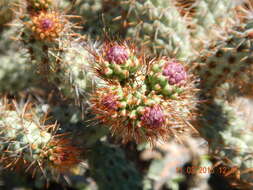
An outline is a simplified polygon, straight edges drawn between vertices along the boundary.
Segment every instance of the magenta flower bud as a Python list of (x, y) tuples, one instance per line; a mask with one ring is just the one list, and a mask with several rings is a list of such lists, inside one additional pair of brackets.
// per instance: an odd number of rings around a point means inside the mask
[(166, 62), (164, 67), (163, 69), (163, 73), (162, 73), (167, 79), (170, 85), (180, 85), (184, 84), (187, 78), (187, 74), (183, 65), (179, 63), (172, 61), (170, 62)]
[(44, 30), (48, 30), (53, 27), (54, 24), (52, 20), (48, 19), (44, 19), (40, 21), (41, 29)]
[(144, 114), (142, 115), (141, 120), (144, 124), (145, 125), (152, 127), (160, 127), (164, 125), (165, 123), (165, 116), (162, 109), (159, 105), (155, 105), (157, 106), (149, 107), (145, 108)]
[(127, 49), (123, 46), (116, 45), (112, 47), (111, 47), (107, 53), (106, 57), (109, 62), (115, 62), (117, 64), (122, 64), (126, 62), (129, 57), (129, 53)]
[(103, 98), (101, 102), (103, 106), (105, 106), (107, 109), (112, 110), (117, 110), (118, 106), (118, 103), (115, 95), (112, 95), (110, 94), (108, 95)]

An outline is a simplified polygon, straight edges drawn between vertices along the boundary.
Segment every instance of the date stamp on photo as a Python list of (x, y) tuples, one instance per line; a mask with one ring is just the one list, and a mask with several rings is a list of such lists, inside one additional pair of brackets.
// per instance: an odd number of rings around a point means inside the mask
[(231, 168), (227, 167), (222, 167), (214, 168), (210, 166), (207, 167), (203, 166), (188, 166), (186, 167), (178, 167), (176, 168), (176, 172), (180, 173), (184, 173), (189, 175), (202, 174), (213, 174), (215, 173), (221, 175), (227, 176), (237, 172), (238, 170), (238, 168), (236, 167)]

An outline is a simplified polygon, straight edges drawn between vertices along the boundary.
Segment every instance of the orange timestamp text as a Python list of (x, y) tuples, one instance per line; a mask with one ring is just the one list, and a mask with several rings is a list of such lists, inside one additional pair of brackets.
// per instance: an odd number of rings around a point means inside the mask
[(215, 173), (226, 176), (232, 174), (232, 173), (236, 173), (238, 170), (238, 168), (236, 167), (231, 168), (227, 167), (222, 167), (214, 168), (210, 166), (211, 167), (201, 166), (188, 166), (186, 167), (177, 167), (176, 170), (179, 173), (184, 173), (189, 175), (198, 174), (213, 174)]

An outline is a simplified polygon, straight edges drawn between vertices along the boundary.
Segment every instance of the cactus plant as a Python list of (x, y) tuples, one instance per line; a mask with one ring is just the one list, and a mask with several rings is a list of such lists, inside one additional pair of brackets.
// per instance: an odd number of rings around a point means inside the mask
[(31, 109), (29, 104), (26, 104), (22, 107), (18, 107), (17, 103), (15, 103), (11, 106), (4, 102), (1, 102), (1, 151), (1, 163), (5, 165), (8, 168), (22, 168), (35, 174), (36, 171), (40, 171), (46, 176), (48, 171), (57, 172), (65, 172), (80, 162), (78, 158), (79, 154), (80, 154), (78, 149), (71, 145), (69, 139), (58, 137), (54, 134), (56, 129), (57, 129), (55, 124), (49, 125), (44, 124), (36, 114), (36, 112)]
[[(180, 189), (209, 188), (207, 181), (218, 173), (228, 180), (231, 184), (243, 189), (252, 189), (252, 122), (248, 113), (252, 100), (252, 14), (251, 5), (244, 1), (220, 0), (165, 0), (116, 0), (61, 1), (55, 0), (21, 0), (11, 5), (2, 0), (7, 7), (0, 7), (0, 101), (0, 166), (1, 180), (3, 179), (5, 189), (12, 188), (6, 181), (13, 171), (15, 177), (20, 174), (24, 177), (18, 184), (29, 183), (23, 187), (43, 189), (44, 181), (40, 179), (44, 177), (54, 190), (57, 183), (61, 188), (87, 189), (93, 190), (102, 189)], [(185, 170), (192, 167), (211, 168), (202, 175)], [(236, 102), (242, 99), (247, 99), (248, 108), (236, 107)], [(204, 159), (199, 158), (199, 147), (210, 148), (203, 154)], [(199, 140), (202, 142), (196, 146), (185, 142)], [(9, 10), (13, 10), (12, 18), (5, 18)], [(173, 166), (173, 161), (183, 161)], [(149, 153), (148, 159), (142, 158)], [(179, 143), (183, 143), (184, 151)], [(3, 25), (12, 20), (11, 24)], [(174, 147), (173, 151), (167, 147)]]

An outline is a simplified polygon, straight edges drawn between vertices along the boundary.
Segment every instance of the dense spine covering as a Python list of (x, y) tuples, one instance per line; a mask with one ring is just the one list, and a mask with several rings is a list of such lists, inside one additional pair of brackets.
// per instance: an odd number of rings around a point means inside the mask
[(128, 5), (129, 12), (131, 11), (128, 17), (128, 22), (132, 24), (127, 31), (127, 37), (134, 38), (141, 44), (149, 45), (153, 52), (160, 55), (165, 55), (178, 58), (186, 58), (194, 55), (195, 53), (191, 45), (190, 32), (187, 28), (187, 23), (185, 19), (181, 16), (176, 7), (172, 1), (163, 1), (149, 0), (141, 1), (130, 1)]
[(202, 115), (200, 120), (199, 130), (202, 137), (206, 138), (209, 143), (210, 153), (212, 154), (219, 164), (226, 168), (221, 175), (236, 179), (231, 182), (243, 188), (250, 188), (252, 185), (252, 166), (252, 137), (253, 133), (250, 127), (246, 127), (246, 124), (243, 119), (235, 109), (227, 102), (221, 99), (214, 99), (208, 103), (204, 104), (200, 107), (202, 111)]
[(202, 54), (198, 59), (194, 61), (196, 63), (196, 67), (194, 72), (200, 77), (203, 91), (207, 91), (216, 87), (226, 82), (233, 81), (231, 82), (240, 85), (240, 83), (245, 83), (249, 82), (249, 78), (252, 73), (252, 57), (250, 52), (252, 51), (252, 37), (250, 36), (251, 30), (251, 25), (250, 21), (247, 25), (230, 33), (225, 41), (219, 41), (206, 50)]
[(43, 124), (43, 118), (37, 115), (36, 110), (32, 108), (28, 103), (20, 107), (16, 104), (8, 104), (3, 101), (1, 104), (0, 123), (1, 159), (1, 163), (4, 164), (6, 168), (23, 169), (29, 171), (35, 175), (35, 173), (41, 171), (46, 178), (49, 172), (54, 173), (68, 172), (69, 170), (80, 162), (79, 158), (80, 152), (77, 148), (71, 145), (71, 141), (67, 138), (58, 136), (54, 134), (57, 128), (56, 124), (50, 125)]
[(161, 139), (165, 141), (172, 136), (178, 131), (187, 130), (188, 132), (190, 127), (186, 123), (194, 118), (194, 108), (196, 104), (195, 95), (197, 91), (194, 84), (194, 79), (191, 75), (187, 76), (187, 71), (184, 66), (176, 61), (166, 57), (144, 64), (142, 56), (138, 57), (135, 55), (139, 52), (134, 51), (134, 48), (129, 47), (126, 43), (118, 44), (114, 42), (105, 42), (102, 48), (101, 54), (95, 54), (97, 66), (96, 70), (99, 76), (106, 81), (105, 87), (97, 88), (91, 96), (92, 110), (97, 115), (97, 119), (106, 124), (114, 134), (122, 138), (122, 142), (126, 143), (130, 141), (136, 141), (137, 143), (146, 142), (154, 143), (156, 141)]
[(230, 0), (197, 0), (192, 4), (192, 9), (194, 9), (194, 13), (190, 16), (192, 29), (191, 35), (196, 39), (196, 48), (198, 51), (202, 49), (201, 42), (205, 44), (210, 41), (219, 39), (219, 37), (224, 35), (228, 29), (237, 24), (237, 17), (235, 9), (237, 3)]
[[(167, 152), (163, 152), (159, 159), (141, 164), (138, 155), (142, 151), (132, 146), (151, 143), (155, 149), (156, 142), (162, 140), (166, 142), (170, 137), (177, 137), (182, 132), (189, 131), (192, 127), (190, 121), (197, 118), (199, 134), (209, 142), (210, 155), (227, 168), (224, 175), (231, 178), (233, 182), (239, 183), (244, 189), (252, 187), (252, 131), (246, 124), (230, 102), (240, 96), (245, 95), (252, 98), (252, 23), (241, 24), (247, 19), (237, 19), (237, 15), (247, 17), (244, 9), (237, 12), (234, 1), (228, 0), (160, 0), (116, 0), (63, 1), (70, 7), (64, 11), (60, 10), (55, 0), (23, 0), (18, 8), (17, 17), (14, 23), (18, 28), (18, 35), (14, 37), (22, 42), (22, 51), (3, 53), (9, 44), (6, 39), (0, 50), (0, 95), (7, 93), (9, 99), (32, 99), (44, 104), (44, 113), (48, 111), (50, 121), (44, 122), (34, 108), (28, 104), (19, 109), (17, 105), (9, 105), (2, 103), (0, 107), (0, 136), (1, 164), (7, 168), (20, 169), (34, 173), (42, 172), (46, 177), (56, 174), (68, 173), (74, 166), (79, 165), (75, 174), (80, 175), (80, 157), (89, 159), (83, 175), (92, 177), (100, 189), (139, 189), (144, 188), (155, 189), (164, 185), (169, 188), (178, 188), (179, 181), (165, 183), (159, 167), (167, 167)], [(77, 26), (71, 21), (78, 17), (64, 14), (69, 10), (84, 16), (84, 36), (74, 32)], [(95, 42), (86, 42), (87, 37), (100, 37), (105, 31), (107, 40), (99, 48)], [(74, 142), (87, 149), (87, 155), (81, 155), (80, 149), (73, 145), (71, 140), (61, 133), (69, 132), (75, 137)], [(124, 143), (121, 148), (108, 145), (108, 143), (119, 143), (118, 139), (108, 135), (108, 131)], [(192, 73), (200, 78), (200, 96), (196, 98), (196, 78)], [(6, 9), (0, 6), (0, 25), (6, 22), (1, 11), (5, 13)], [(56, 125), (45, 124), (54, 122), (58, 119), (61, 127), (55, 135)], [(116, 40), (119, 34), (123, 41), (107, 41), (111, 33)], [(136, 47), (146, 46), (144, 57)], [(128, 159), (134, 160), (138, 165), (138, 170), (130, 163)], [(129, 39), (136, 41), (135, 46), (124, 41)], [(200, 103), (198, 115), (195, 108), (196, 103)], [(240, 22), (239, 26), (231, 31), (231, 27)], [(145, 180), (140, 176), (139, 171), (144, 172)], [(151, 58), (154, 54), (163, 56)], [(126, 157), (121, 149), (126, 149)], [(251, 9), (246, 6), (247, 12)]]

